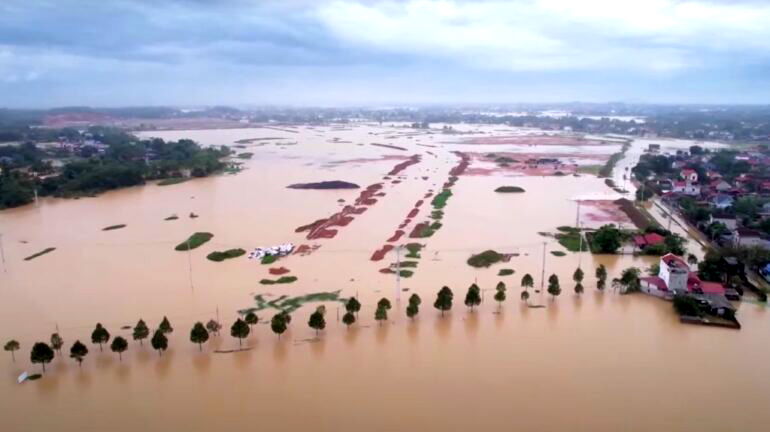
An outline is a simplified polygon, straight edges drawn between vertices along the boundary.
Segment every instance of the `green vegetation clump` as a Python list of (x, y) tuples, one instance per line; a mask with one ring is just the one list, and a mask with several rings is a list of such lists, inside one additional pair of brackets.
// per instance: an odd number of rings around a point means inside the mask
[(434, 197), (431, 203), (434, 209), (442, 209), (445, 207), (448, 200), (452, 195), (451, 189), (445, 189)]
[(602, 165), (582, 165), (577, 168), (577, 173), (586, 174), (596, 175), (598, 176), (603, 167)]
[(261, 259), (261, 263), (267, 265), (271, 264), (277, 261), (278, 259), (278, 257), (274, 255), (266, 255)]
[(553, 256), (560, 257), (566, 256), (566, 253), (562, 251), (551, 251), (551, 253)]
[(244, 315), (250, 312), (258, 312), (265, 309), (272, 308), (288, 313), (292, 313), (306, 303), (319, 302), (339, 302), (344, 303), (348, 300), (339, 296), (340, 291), (324, 292), (313, 293), (295, 297), (290, 297), (286, 295), (282, 295), (275, 299), (269, 301), (265, 299), (266, 295), (260, 294), (255, 296), (256, 306), (238, 311), (240, 314)]
[(266, 279), (262, 279), (260, 280), (260, 284), (266, 285), (279, 284), (285, 284), (292, 283), (298, 280), (299, 279), (295, 276), (283, 276), (276, 280)]
[(421, 257), (420, 252), (423, 247), (424, 246), (418, 243), (410, 243), (405, 246), (408, 252), (406, 255), (406, 258), (416, 259), (420, 259)]
[(401, 277), (408, 278), (412, 276), (413, 276), (414, 272), (410, 270), (400, 270), (399, 274)]
[(36, 258), (54, 251), (57, 248), (53, 247), (50, 247), (43, 250), (25, 258), (24, 259), (25, 261), (29, 261)]
[(213, 238), (213, 234), (205, 232), (197, 232), (192, 235), (185, 241), (177, 245), (175, 248), (176, 251), (185, 251), (194, 249), (202, 245), (207, 242), (212, 238)]
[(503, 156), (495, 158), (495, 162), (502, 165), (503, 164), (507, 165), (507, 164), (519, 162), (517, 160), (509, 157)]
[(589, 249), (587, 241), (581, 240), (582, 235), (579, 229), (567, 226), (561, 226), (556, 229), (561, 232), (554, 235), (558, 242), (570, 252), (588, 251)]
[(124, 224), (116, 224), (118, 225), (113, 225), (103, 228), (102, 231), (108, 231), (120, 229), (124, 228), (128, 225)]
[(418, 266), (418, 262), (416, 261), (404, 261), (400, 262), (400, 267), (403, 268), (415, 268)]
[(702, 317), (704, 314), (698, 301), (691, 297), (686, 295), (676, 294), (673, 300), (673, 305), (677, 313), (682, 316)]
[(599, 171), (599, 177), (611, 177), (613, 169), (617, 163), (622, 159), (626, 152), (630, 147), (630, 143), (624, 143), (620, 152), (612, 154), (611, 156), (605, 164)]
[(178, 216), (174, 214), (164, 219), (166, 221), (176, 220), (180, 218)]
[(173, 185), (185, 182), (191, 179), (190, 177), (171, 177), (159, 181), (156, 186), (166, 186)]
[(468, 265), (478, 268), (484, 267), (488, 267), (494, 264), (503, 260), (504, 257), (505, 256), (493, 250), (488, 250), (481, 253), (471, 256), (467, 261)]
[(240, 153), (236, 156), (240, 159), (251, 159), (254, 153), (248, 152), (243, 152), (245, 153)]
[(229, 259), (239, 257), (246, 253), (245, 249), (237, 248), (235, 249), (230, 249), (223, 252), (217, 251), (211, 253), (207, 255), (207, 259), (212, 261), (219, 262)]
[(496, 187), (495, 192), (502, 193), (522, 193), (526, 191), (522, 188), (517, 186), (501, 186), (497, 188)]
[(503, 268), (505, 269), (500, 269), (498, 273), (498, 276), (509, 276), (514, 274), (515, 272), (515, 270), (508, 268)]
[(444, 214), (442, 210), (433, 210), (431, 213), (430, 218), (436, 220), (440, 220), (442, 219)]

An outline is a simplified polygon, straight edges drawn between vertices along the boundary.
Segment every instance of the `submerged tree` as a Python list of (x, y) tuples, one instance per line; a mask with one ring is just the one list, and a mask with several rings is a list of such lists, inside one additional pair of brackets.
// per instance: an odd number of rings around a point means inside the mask
[(133, 333), (132, 336), (134, 341), (138, 340), (140, 343), (140, 345), (143, 345), (143, 340), (149, 336), (149, 329), (145, 322), (141, 318), (139, 320), (133, 329)]
[(97, 323), (97, 324), (91, 335), (92, 343), (100, 345), (100, 351), (103, 351), (102, 344), (106, 343), (110, 340), (110, 335), (108, 331), (100, 324), (102, 323)]
[(621, 274), (620, 285), (623, 289), (623, 293), (636, 292), (641, 289), (641, 283), (639, 278), (642, 271), (635, 267), (631, 267), (624, 270)]
[(53, 333), (51, 336), (50, 341), (51, 348), (55, 350), (60, 356), (61, 354), (61, 349), (64, 344), (64, 342), (61, 336), (57, 333)]
[(231, 327), (231, 336), (238, 338), (239, 342), (239, 347), (243, 346), (242, 345), (242, 339), (247, 337), (250, 333), (250, 327), (245, 321), (240, 318), (238, 318)]
[(436, 301), (434, 303), (434, 308), (435, 308), (441, 311), (441, 316), (443, 317), (445, 311), (451, 310), (453, 297), (453, 294), (450, 288), (446, 286), (443, 286), (437, 295)]
[(244, 320), (250, 327), (253, 325), (258, 323), (259, 319), (257, 315), (253, 312), (248, 312), (244, 318)]
[(386, 310), (390, 310), (392, 307), (391, 302), (386, 298), (382, 298), (378, 301), (377, 308), (382, 308)]
[(470, 308), (472, 313), (474, 306), (480, 305), (481, 301), (480, 289), (474, 282), (468, 289), (464, 302), (466, 306)]
[(220, 330), (221, 330), (221, 324), (217, 321), (213, 319), (212, 319), (208, 321), (206, 325), (206, 329), (211, 333), (218, 335)]
[(597, 290), (604, 290), (606, 285), (607, 273), (606, 267), (602, 263), (596, 268), (595, 275), (597, 282)]
[(14, 352), (20, 349), (20, 345), (18, 341), (14, 340), (10, 340), (6, 342), (4, 346), (4, 350), (10, 352), (12, 357), (12, 360), (15, 364), (15, 356)]
[(558, 277), (553, 273), (548, 280), (548, 286), (547, 290), (550, 295), (554, 298), (560, 294), (561, 290)]
[(533, 287), (534, 286), (534, 282), (533, 278), (530, 274), (526, 273), (522, 278), (521, 282), (521, 286), (526, 290)]
[(579, 282), (575, 285), (574, 289), (576, 294), (580, 295), (581, 294), (584, 292), (584, 288), (582, 284)]
[(414, 305), (419, 307), (421, 304), (421, 299), (419, 295), (415, 293), (414, 293), (409, 297), (408, 301), (410, 305)]
[(159, 326), (159, 330), (163, 332), (165, 334), (171, 333), (173, 332), (173, 328), (170, 323), (167, 317), (165, 316), (164, 316), (162, 321)]
[(53, 359), (55, 355), (54, 350), (47, 344), (43, 342), (38, 342), (34, 344), (30, 354), (30, 359), (33, 364), (40, 363), (42, 367), (43, 372), (45, 372), (45, 364), (50, 363)]
[(161, 357), (163, 351), (167, 350), (168, 346), (168, 340), (164, 332), (159, 329), (154, 332), (152, 339), (151, 340), (151, 345), (153, 349), (157, 350)]
[(82, 367), (82, 363), (89, 351), (86, 345), (77, 340), (73, 344), (70, 349), (70, 357), (74, 359), (78, 362), (80, 368)]
[(356, 314), (360, 311), (361, 307), (361, 306), (360, 302), (354, 297), (352, 297), (346, 302), (345, 307), (347, 312), (351, 313)]
[(309, 327), (315, 330), (317, 336), (320, 330), (324, 329), (326, 324), (325, 320), (324, 315), (321, 310), (317, 310), (312, 314), (310, 315), (308, 323)]
[(504, 283), (502, 281), (497, 284), (496, 288), (496, 292), (494, 296), (494, 298), (498, 303), (498, 307), (499, 311), (502, 307), (502, 303), (506, 300), (506, 293), (507, 289)]
[(581, 268), (578, 267), (573, 274), (573, 281), (577, 283), (582, 283), (582, 282), (584, 278), (584, 273)]
[(119, 354), (119, 359), (122, 363), (122, 353), (128, 349), (128, 343), (126, 339), (121, 336), (116, 336), (113, 340), (110, 347), (112, 351)]
[(342, 321), (346, 326), (349, 330), (350, 325), (354, 324), (356, 320), (355, 314), (349, 311), (343, 315), (342, 320)]
[(202, 344), (207, 342), (210, 336), (209, 332), (201, 322), (196, 322), (192, 328), (190, 334), (190, 341), (199, 345), (199, 351), (202, 351)]
[(276, 335), (277, 333), (279, 340), (281, 336), (287, 329), (286, 315), (282, 312), (274, 315), (271, 320), (271, 329)]
[(388, 308), (382, 306), (378, 306), (375, 312), (375, 320), (379, 322), (377, 323), (381, 326), (383, 321), (386, 321), (388, 318), (387, 312)]
[(526, 291), (522, 291), (520, 296), (522, 301), (526, 302), (527, 304), (530, 296), (529, 292), (525, 290)]
[(419, 307), (417, 303), (412, 303), (410, 302), (406, 308), (406, 314), (409, 318), (413, 320), (415, 316), (419, 313)]

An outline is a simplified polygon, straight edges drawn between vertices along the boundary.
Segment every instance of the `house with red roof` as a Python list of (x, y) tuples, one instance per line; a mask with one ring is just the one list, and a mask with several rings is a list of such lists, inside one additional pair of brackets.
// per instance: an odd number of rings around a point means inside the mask
[(642, 235), (637, 235), (633, 237), (633, 241), (636, 247), (640, 249), (643, 249), (648, 246), (654, 246), (659, 245), (664, 243), (665, 239), (666, 238), (656, 233), (649, 233)]
[(658, 275), (640, 278), (642, 292), (664, 298), (672, 298), (676, 294), (707, 294), (711, 295), (724, 296), (726, 289), (721, 283), (715, 282), (702, 281), (695, 272), (690, 271), (688, 264), (680, 257), (670, 253), (661, 257)]

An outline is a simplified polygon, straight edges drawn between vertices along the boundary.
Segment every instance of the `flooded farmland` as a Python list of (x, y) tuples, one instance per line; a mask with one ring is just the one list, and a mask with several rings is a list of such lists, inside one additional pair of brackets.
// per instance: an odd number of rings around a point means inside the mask
[[(565, 249), (544, 233), (579, 220), (589, 228), (612, 222), (631, 225), (622, 215), (585, 206), (578, 212), (576, 200), (613, 200), (621, 197), (593, 175), (575, 174), (581, 165), (601, 164), (622, 147), (618, 141), (541, 138), (542, 132), (463, 124), (452, 134), (382, 125), (366, 125), (143, 132), (142, 137), (190, 138), (205, 145), (226, 145), (241, 153), (254, 153), (239, 172), (164, 186), (150, 184), (79, 200), (45, 199), (36, 205), (0, 212), (5, 261), (0, 281), (0, 340), (15, 338), (23, 345), (14, 364), (8, 355), (0, 363), (0, 410), (5, 430), (16, 431), (61, 427), (95, 430), (262, 428), (284, 430), (399, 430), (405, 423), (415, 430), (466, 430), (470, 428), (541, 430), (647, 431), (652, 429), (697, 431), (752, 430), (770, 422), (766, 407), (770, 400), (770, 356), (767, 308), (747, 302), (740, 306), (741, 332), (681, 325), (669, 304), (653, 298), (596, 291), (592, 269), (603, 263), (613, 278), (628, 266), (648, 267), (655, 259), (629, 256), (551, 255)], [(241, 310), (258, 306), (258, 300), (329, 292), (344, 298), (357, 295), (364, 305), (357, 323), (348, 330), (338, 321), (340, 302), (327, 301), (327, 327), (318, 339), (306, 323), (317, 303), (308, 303), (295, 312), (291, 327), (279, 341), (266, 324), (257, 324), (245, 344), (252, 349), (235, 353), (213, 353), (239, 347), (227, 330)], [(161, 358), (147, 345), (132, 343), (122, 358), (89, 342), (96, 321), (130, 340), (130, 327), (141, 317), (154, 329), (165, 315), (174, 327), (168, 350)], [(58, 328), (68, 348), (76, 338), (89, 344), (90, 353), (82, 365), (57, 355), (42, 380), (17, 385), (15, 379), (22, 371), (38, 371), (29, 361), (29, 349), (36, 340), (45, 340)], [(205, 259), (208, 253), (234, 248), (250, 249), (288, 242), (309, 247), (311, 253), (290, 255), (269, 266), (244, 257), (218, 262)], [(373, 254), (388, 244), (423, 243), (412, 278), (402, 278), (380, 271), (396, 261), (396, 249), (375, 262)], [(527, 308), (519, 299), (521, 277), (528, 272), (540, 287), (542, 272), (560, 276), (563, 294), (554, 301), (540, 292), (530, 300), (546, 308)], [(452, 184), (439, 229), (430, 238), (408, 239), (409, 233), (431, 213), (430, 201), (448, 182)], [(187, 339), (192, 323), (219, 317), (226, 328), (201, 351)], [(488, 249), (514, 255), (509, 262), (478, 271), (464, 263), (470, 255)], [(362, 188), (346, 190), (293, 190), (287, 185), (331, 180), (351, 181)], [(334, 233), (314, 239), (296, 229), (343, 213), (344, 223), (327, 225)], [(432, 306), (437, 290), (447, 284), (455, 293), (453, 310), (443, 318)], [(484, 304), (471, 314), (461, 302), (469, 285), (476, 281), (484, 291)], [(195, 232), (212, 232), (213, 239), (191, 252), (175, 252), (174, 247)], [(284, 267), (299, 280), (289, 284), (262, 285), (271, 267)], [(545, 171), (527, 170), (524, 156), (568, 160)], [(374, 304), (384, 296), (395, 304), (385, 325), (374, 322)], [(587, 270), (586, 293), (579, 297), (572, 292), (571, 274), (578, 265)], [(414, 292), (424, 299), (419, 316), (412, 322), (404, 314), (406, 298)], [(508, 286), (508, 299), (500, 309), (492, 299), (493, 287), (502, 279)], [(615, 179), (647, 143), (635, 141), (616, 170)], [(507, 184), (522, 187), (525, 193), (499, 194), (493, 189)], [(380, 184), (364, 205), (356, 203), (363, 189)], [(23, 259), (50, 246), (54, 251), (30, 261)], [(276, 311), (268, 308), (256, 312), (266, 323)], [(496, 276), (502, 267), (515, 269), (513, 276)], [(400, 228), (405, 237), (389, 241)], [(119, 223), (126, 228), (102, 231)]]

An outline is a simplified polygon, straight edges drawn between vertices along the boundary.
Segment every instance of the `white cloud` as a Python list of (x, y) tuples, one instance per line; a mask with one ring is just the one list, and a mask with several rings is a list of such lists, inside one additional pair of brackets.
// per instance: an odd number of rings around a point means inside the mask
[(754, 50), (758, 56), (767, 56), (770, 51), (770, 6), (753, 3), (730, 4), (698, 1), (650, 0), (595, 0), (477, 1), (427, 0), (359, 2), (340, 0), (318, 6), (318, 18), (333, 35), (344, 42), (388, 52), (451, 60), (476, 67), (509, 70), (546, 70), (639, 69), (655, 72), (677, 70), (700, 65), (706, 58)]

